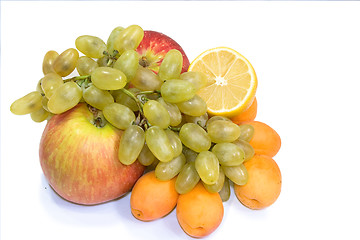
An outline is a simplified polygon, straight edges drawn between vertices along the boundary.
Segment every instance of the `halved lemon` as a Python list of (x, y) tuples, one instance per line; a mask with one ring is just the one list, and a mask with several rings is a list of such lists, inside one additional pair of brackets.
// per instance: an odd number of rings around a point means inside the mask
[(257, 86), (257, 78), (254, 70), (251, 64), (244, 56), (232, 49), (227, 47), (217, 47), (206, 51), (199, 55), (189, 66), (189, 71), (197, 71), (206, 74), (208, 78), (208, 85), (200, 89), (200, 90), (196, 93), (206, 101), (208, 108), (208, 112), (212, 115), (220, 115), (230, 117), (236, 116), (247, 109), (252, 103), (255, 97)]

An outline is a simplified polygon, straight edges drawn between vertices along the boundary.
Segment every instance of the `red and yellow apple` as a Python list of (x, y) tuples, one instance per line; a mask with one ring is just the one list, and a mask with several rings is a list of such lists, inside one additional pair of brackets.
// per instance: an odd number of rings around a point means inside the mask
[(43, 172), (51, 187), (62, 197), (67, 200), (78, 204), (91, 205), (106, 202), (117, 198), (130, 191), (137, 180), (144, 172), (144, 167), (137, 161), (128, 166), (121, 164), (118, 158), (118, 154), (119, 142), (123, 132), (109, 124), (100, 127), (97, 117), (89, 109), (85, 103), (81, 103), (68, 111), (58, 115), (54, 115), (48, 122), (43, 133), (40, 144), (40, 161)]
[(142, 66), (152, 70), (157, 73), (160, 65), (167, 52), (172, 49), (177, 49), (182, 53), (183, 59), (183, 63), (182, 72), (187, 71), (190, 63), (184, 51), (180, 45), (174, 40), (166, 35), (159, 32), (146, 30), (144, 32), (144, 36), (140, 44), (136, 50), (139, 54), (141, 58), (139, 62)]

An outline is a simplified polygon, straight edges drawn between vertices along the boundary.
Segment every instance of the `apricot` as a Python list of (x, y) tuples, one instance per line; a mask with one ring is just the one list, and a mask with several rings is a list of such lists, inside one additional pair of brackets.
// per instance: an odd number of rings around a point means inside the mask
[(176, 213), (178, 221), (184, 232), (193, 237), (203, 237), (208, 235), (215, 231), (220, 224), (223, 218), (224, 210), (222, 201), (219, 193), (211, 193), (206, 190), (202, 183), (198, 183), (190, 192), (183, 194), (179, 196), (176, 209)]
[(281, 139), (277, 132), (272, 128), (266, 124), (258, 121), (248, 121), (241, 124), (249, 124), (253, 126), (254, 128), (254, 134), (249, 143), (254, 148), (255, 154), (264, 155), (266, 155), (270, 157), (274, 157), (278, 152), (280, 150), (281, 144)]
[(173, 210), (176, 206), (179, 194), (175, 191), (175, 182), (176, 178), (170, 179), (172, 180), (162, 181), (157, 179), (154, 171), (150, 171), (138, 179), (132, 190), (130, 199), (131, 211), (134, 217), (140, 220), (145, 221), (150, 221), (158, 219), (165, 216)]
[(282, 179), (280, 170), (276, 162), (270, 157), (263, 155), (255, 155), (252, 159), (244, 163), (245, 166), (248, 172), (248, 182), (244, 185), (238, 185), (234, 184), (234, 191), (236, 196), (241, 203), (247, 207), (251, 209), (262, 209), (267, 207), (271, 205), (276, 201), (279, 196), (281, 191)]
[(231, 118), (230, 118), (235, 124), (239, 124), (243, 122), (249, 121), (253, 121), (256, 117), (257, 113), (257, 101), (256, 97), (255, 97), (252, 104), (251, 104), (249, 108), (239, 114), (238, 115)]

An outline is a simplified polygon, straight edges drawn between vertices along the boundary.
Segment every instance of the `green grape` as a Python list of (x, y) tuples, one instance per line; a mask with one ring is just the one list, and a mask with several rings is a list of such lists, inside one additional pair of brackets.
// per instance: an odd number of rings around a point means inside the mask
[(14, 114), (19, 115), (23, 115), (31, 113), (40, 110), (42, 107), (41, 100), (42, 102), (42, 97), (41, 93), (37, 91), (34, 91), (13, 102), (10, 107), (10, 111)]
[(194, 86), (196, 90), (197, 91), (202, 88), (208, 85), (208, 80), (205, 74), (201, 72), (193, 72), (189, 71), (191, 72), (185, 72), (180, 75), (180, 79), (186, 81), (191, 82)]
[[(106, 55), (98, 59), (96, 60), (98, 61), (96, 61), (99, 67), (107, 67), (109, 66), (109, 63), (108, 65), (110, 59), (108, 55), (107, 57)], [(111, 63), (110, 65), (111, 66)]]
[(200, 178), (195, 168), (195, 163), (193, 162), (189, 162), (184, 165), (184, 166), (179, 173), (175, 182), (175, 187), (176, 191), (180, 194), (184, 194), (192, 190), (196, 185), (199, 182)]
[(53, 65), (53, 64), (55, 60), (59, 55), (56, 51), (51, 50), (46, 53), (44, 57), (42, 66), (42, 70), (44, 74), (45, 75), (49, 73), (54, 72)]
[(127, 79), (128, 82), (132, 81), (136, 73), (139, 66), (139, 54), (134, 50), (127, 50), (119, 57), (115, 63), (114, 62), (113, 68), (119, 69), (121, 71), (126, 75)]
[(172, 147), (173, 148), (174, 156), (175, 157), (179, 156), (182, 152), (182, 143), (177, 133), (176, 133), (169, 129), (165, 129), (165, 131)]
[(182, 152), (184, 155), (188, 163), (189, 162), (194, 162), (196, 158), (198, 155), (198, 153), (192, 150), (185, 146), (183, 146), (183, 148)]
[(245, 154), (242, 148), (233, 143), (217, 143), (212, 149), (211, 151), (216, 155), (219, 161), (222, 166), (234, 166), (239, 165), (243, 163), (245, 158)]
[(184, 115), (185, 120), (189, 123), (193, 123), (197, 124), (202, 127), (205, 127), (208, 120), (208, 114), (206, 113), (200, 116), (194, 116)]
[(158, 102), (166, 108), (169, 114), (170, 118), (170, 126), (176, 126), (180, 124), (182, 120), (182, 115), (177, 105), (171, 103), (165, 102), (165, 100), (161, 97), (157, 99)]
[(185, 155), (181, 154), (180, 155), (172, 159), (171, 161), (167, 162), (159, 162), (155, 169), (155, 175), (159, 180), (166, 181), (171, 179), (177, 175), (179, 175), (178, 174), (186, 163)]
[(254, 149), (248, 142), (241, 139), (238, 139), (233, 142), (233, 143), (240, 147), (244, 152), (244, 162), (245, 162), (249, 160), (253, 157), (255, 153)]
[(240, 135), (240, 130), (239, 126), (232, 122), (224, 120), (215, 120), (217, 121), (212, 121), (207, 127), (207, 131), (210, 138), (211, 138), (212, 142), (218, 143), (225, 142), (232, 142), (236, 140)]
[(179, 134), (179, 136), (183, 144), (194, 151), (197, 152), (208, 151), (211, 146), (211, 140), (206, 131), (198, 125), (194, 123), (185, 123), (181, 128)]
[(165, 107), (158, 102), (154, 100), (149, 100), (143, 105), (143, 109), (144, 115), (148, 121), (151, 125), (158, 126), (164, 129), (168, 127), (170, 123), (170, 117), (167, 110), (166, 111)]
[(207, 105), (206, 103), (200, 96), (196, 95), (194, 97), (186, 101), (178, 103), (177, 104), (181, 112), (187, 115), (194, 116), (200, 116), (204, 115), (207, 111)]
[(163, 80), (178, 79), (182, 70), (183, 61), (183, 57), (180, 51), (176, 49), (170, 49), (166, 54), (159, 68), (159, 72), (158, 73), (159, 77)]
[(68, 76), (69, 74), (73, 72), (76, 66), (78, 58), (79, 58), (79, 54), (77, 50), (73, 48), (69, 48), (63, 52), (55, 59), (53, 63), (53, 67), (54, 71), (62, 77)]
[(152, 126), (146, 130), (145, 134), (146, 142), (150, 150), (154, 155), (156, 158), (162, 162), (167, 162), (171, 161), (174, 157), (174, 152), (170, 141), (167, 136), (166, 131), (161, 128), (157, 126)]
[(47, 111), (43, 108), (42, 108), (37, 111), (30, 113), (31, 119), (35, 122), (43, 122), (45, 120), (49, 117), (49, 112)]
[(131, 25), (119, 32), (114, 40), (113, 46), (115, 50), (117, 50), (121, 55), (124, 51), (129, 50), (134, 50), (138, 47), (144, 36), (144, 32), (142, 28), (140, 26), (136, 25)]
[(98, 109), (103, 110), (105, 106), (106, 106), (114, 102), (113, 96), (107, 91), (99, 89), (93, 85), (89, 86), (91, 87), (86, 88), (83, 92), (83, 97), (86, 102), (92, 106)]
[(103, 40), (97, 37), (88, 35), (83, 35), (78, 37), (75, 41), (75, 45), (78, 50), (85, 55), (91, 58), (100, 58), (105, 54), (103, 54), (107, 49), (106, 45)]
[(120, 26), (113, 29), (108, 38), (107, 43), (107, 48), (109, 53), (112, 54), (113, 54), (114, 50), (114, 42), (118, 36), (121, 31), (125, 29), (124, 28)]
[(121, 138), (119, 146), (118, 156), (121, 163), (125, 165), (129, 165), (135, 162), (139, 155), (144, 145), (145, 141), (145, 135), (144, 130), (140, 127), (136, 125), (130, 125), (124, 132)]
[[(122, 104), (128, 107), (133, 111), (135, 112), (139, 110), (138, 106), (135, 100), (131, 97), (122, 91), (120, 89), (120, 91), (116, 97), (115, 100), (115, 102)], [(136, 88), (129, 88), (131, 89), (127, 89), (134, 94), (136, 94), (141, 91), (140, 90)]]
[(210, 185), (203, 182), (204, 187), (210, 192), (213, 193), (219, 192), (223, 187), (225, 180), (225, 176), (224, 172), (220, 166), (219, 168), (219, 175), (218, 179), (214, 184), (210, 184)]
[(90, 75), (93, 71), (95, 69), (98, 67), (98, 63), (91, 58), (90, 58), (86, 56), (82, 56), (78, 59), (77, 63), (76, 68), (78, 72), (81, 76)]
[(226, 176), (233, 182), (238, 185), (244, 185), (247, 183), (248, 179), (248, 174), (247, 170), (243, 164), (236, 166), (222, 166), (223, 169)]
[(138, 157), (138, 161), (144, 166), (149, 166), (156, 160), (157, 160), (155, 156), (153, 154), (148, 147), (146, 143), (145, 143)]
[(223, 120), (227, 121), (232, 122), (229, 118), (222, 116), (214, 116), (210, 117), (206, 124), (207, 127), (211, 122), (218, 120)]
[(161, 94), (163, 98), (166, 102), (173, 103), (177, 103), (186, 101), (194, 97), (196, 92), (195, 88), (192, 83), (186, 81), (173, 79), (172, 80), (168, 80), (161, 85)]
[(39, 93), (44, 93), (43, 89), (42, 89), (41, 85), (43, 78), (41, 78), (38, 82), (36, 87), (36, 91), (41, 92)]
[(204, 152), (200, 152), (195, 160), (195, 167), (202, 181), (207, 184), (212, 185), (210, 184), (215, 184), (219, 177), (219, 162), (215, 154), (209, 151), (202, 151)]
[(70, 81), (65, 83), (58, 88), (57, 89), (51, 97), (48, 102), (47, 106), (51, 113), (55, 114), (59, 114), (64, 112), (72, 108), (78, 104), (82, 97), (82, 92), (80, 87), (74, 82)]
[(111, 103), (103, 108), (103, 113), (106, 120), (111, 123), (115, 127), (123, 130), (128, 128), (135, 120), (135, 115), (132, 110), (125, 106), (121, 104), (117, 103)]
[(49, 100), (49, 99), (44, 96), (42, 98), (41, 104), (42, 102), (42, 106), (46, 111), (50, 112), (48, 109), (47, 105)]
[(229, 200), (231, 192), (230, 187), (230, 183), (228, 178), (226, 176), (224, 182), (222, 189), (219, 192), (219, 194), (223, 202), (227, 202), (225, 201)]
[(136, 72), (134, 77), (131, 81), (132, 84), (137, 88), (144, 91), (149, 91), (160, 90), (161, 86), (163, 82), (159, 77), (159, 76), (149, 69), (139, 66)]
[(94, 69), (92, 73), (91, 74), (91, 79), (93, 84), (100, 89), (105, 90), (115, 90), (123, 88), (126, 85), (127, 81), (125, 74), (119, 70), (109, 67), (99, 67), (95, 69)]
[(239, 138), (240, 139), (241, 139), (248, 142), (251, 140), (254, 134), (254, 127), (252, 125), (248, 124), (241, 124), (243, 125), (239, 125), (240, 131), (241, 132)]
[(59, 88), (62, 84), (63, 86), (63, 81), (62, 77), (55, 73), (49, 73), (45, 75), (41, 82), (41, 86), (43, 91), (44, 92), (46, 97), (49, 98), (53, 95), (57, 88)]

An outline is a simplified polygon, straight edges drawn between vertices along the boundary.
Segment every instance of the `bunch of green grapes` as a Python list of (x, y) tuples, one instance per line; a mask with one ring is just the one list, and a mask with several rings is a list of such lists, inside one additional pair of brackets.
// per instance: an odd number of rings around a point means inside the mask
[[(85, 102), (102, 117), (104, 121), (124, 131), (119, 146), (119, 161), (128, 166), (137, 160), (145, 166), (152, 166), (155, 170), (156, 177), (161, 180), (168, 180), (176, 177), (176, 190), (181, 194), (188, 193), (200, 180), (209, 192), (219, 192), (224, 202), (230, 197), (230, 181), (243, 186), (247, 181), (248, 175), (243, 163), (253, 157), (255, 151), (248, 142), (255, 131), (251, 125), (236, 125), (230, 119), (220, 116), (208, 117), (206, 102), (195, 93), (208, 84), (208, 80), (204, 74), (199, 72), (182, 72), (183, 58), (181, 52), (175, 49), (168, 51), (160, 65), (158, 74), (140, 64), (141, 58), (135, 50), (143, 39), (144, 31), (140, 26), (132, 25), (126, 28), (117, 27), (111, 33), (106, 43), (98, 37), (86, 35), (78, 37), (75, 42), (76, 49), (70, 48), (59, 54), (54, 51), (47, 52), (43, 61), (43, 77), (38, 82), (36, 90), (17, 100), (11, 105), (10, 110), (17, 115), (30, 114), (34, 122), (41, 122), (56, 114), (60, 114), (74, 107), (80, 102)], [(76, 69), (80, 76), (67, 78)], [(79, 56), (80, 51), (85, 56)]]

